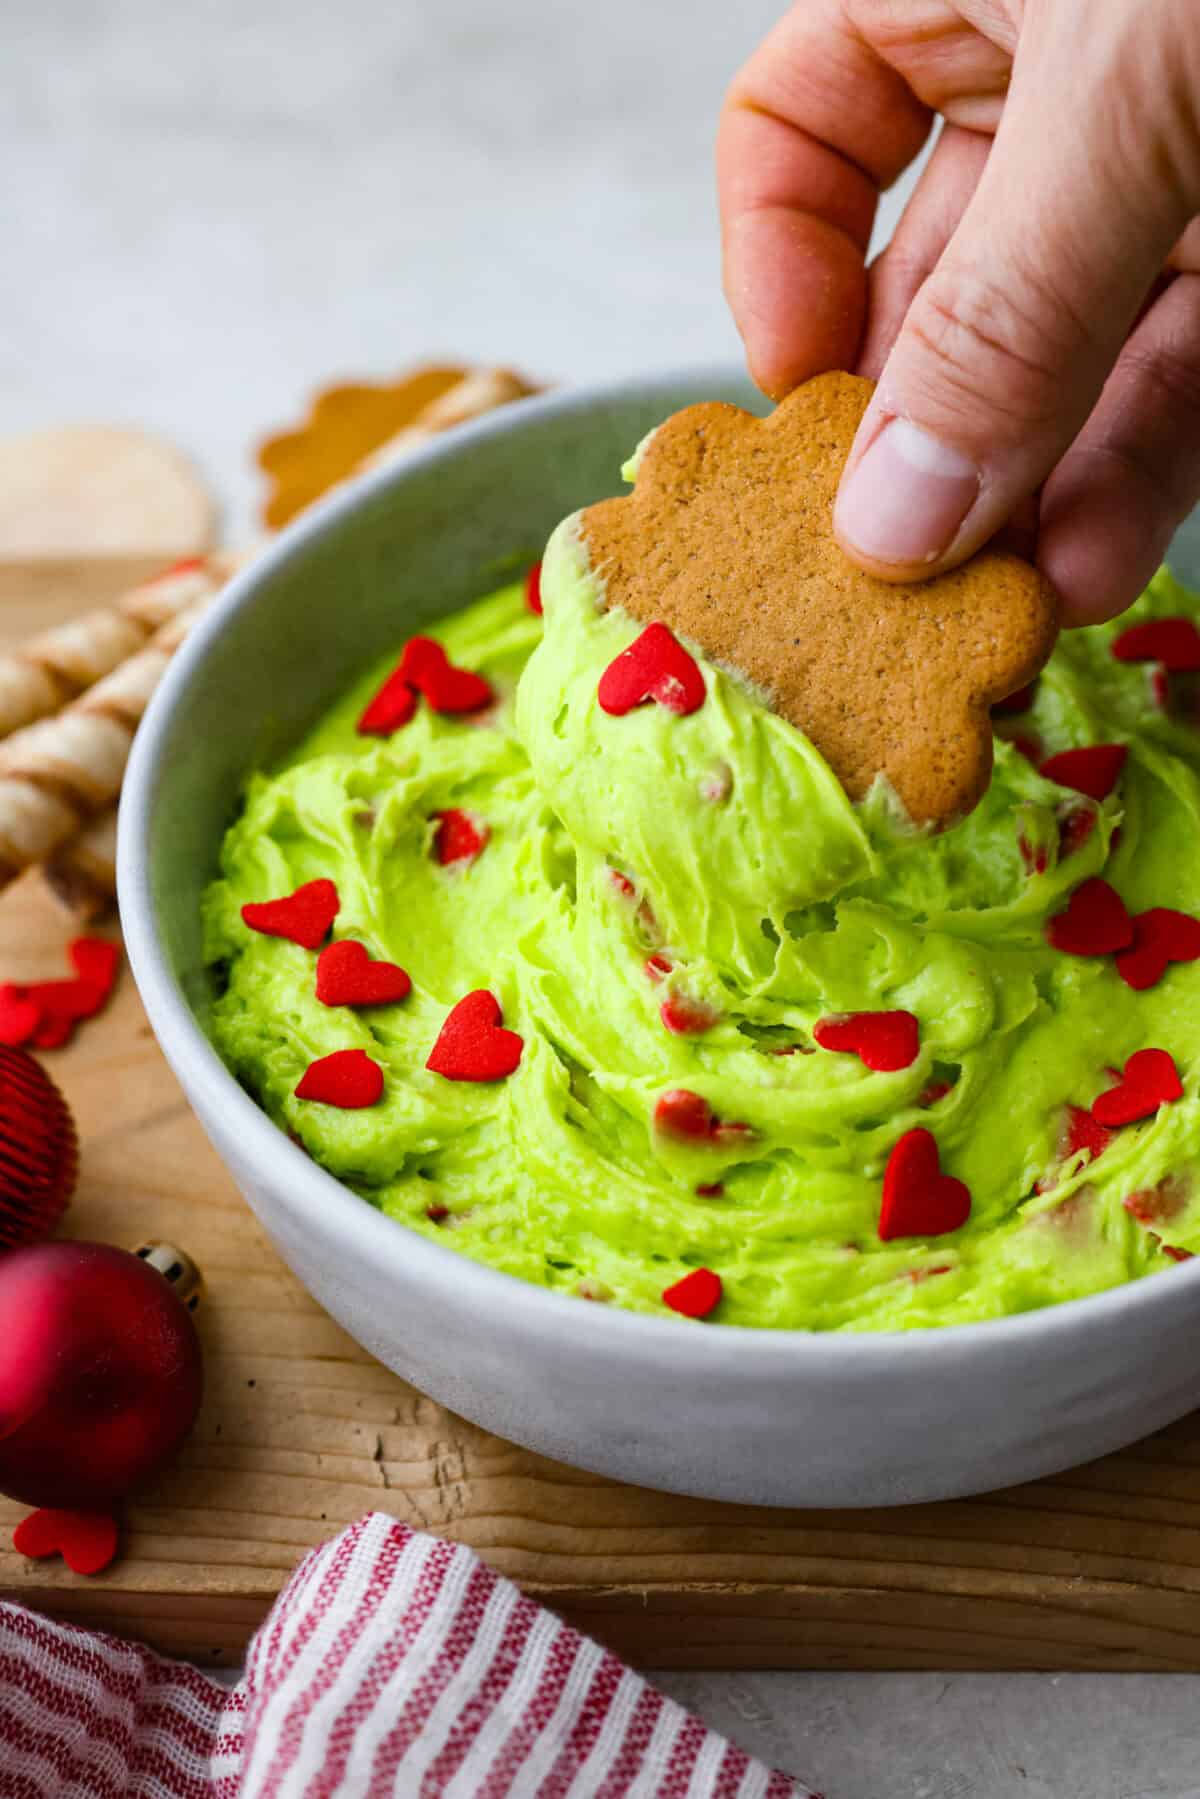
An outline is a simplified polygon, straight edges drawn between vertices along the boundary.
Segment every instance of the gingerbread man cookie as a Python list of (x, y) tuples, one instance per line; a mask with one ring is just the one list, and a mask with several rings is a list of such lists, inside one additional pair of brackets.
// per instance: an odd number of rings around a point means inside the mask
[(985, 550), (958, 569), (918, 584), (888, 584), (857, 569), (834, 541), (831, 520), (838, 480), (872, 391), (870, 381), (839, 373), (820, 376), (797, 389), (764, 420), (722, 402), (692, 406), (666, 421), (644, 446), (632, 494), (593, 505), (581, 514), (582, 536), (609, 603), (645, 622), (663, 621), (714, 660), (750, 679), (778, 712), (813, 740), (853, 799), (862, 799), (880, 774), (888, 780), (914, 823), (942, 829), (968, 813), (988, 786), (992, 753), (989, 707), (1034, 678), (1053, 649), (1057, 629), (1055, 592), (1031, 566), (1013, 555)]

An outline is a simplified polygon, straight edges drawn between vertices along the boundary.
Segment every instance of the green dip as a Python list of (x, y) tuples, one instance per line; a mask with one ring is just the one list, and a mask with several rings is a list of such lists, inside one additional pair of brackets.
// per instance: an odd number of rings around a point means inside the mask
[[(490, 679), (500, 703), (476, 717), (437, 716), (426, 704), (388, 740), (357, 735), (354, 723), (396, 658), (368, 672), (278, 768), (252, 777), (205, 904), (207, 951), (218, 987), (210, 1029), (223, 1058), (271, 1116), (331, 1172), (404, 1226), (540, 1286), (669, 1317), (662, 1291), (698, 1266), (719, 1272), (725, 1294), (713, 1322), (820, 1330), (909, 1328), (994, 1318), (1095, 1292), (1173, 1266), (1168, 1250), (1200, 1249), (1200, 1209), (1191, 1182), (1199, 1151), (1200, 963), (1174, 965), (1149, 992), (1127, 988), (1109, 957), (1079, 958), (1050, 948), (1043, 927), (1083, 879), (1102, 872), (1134, 913), (1156, 906), (1200, 913), (1200, 731), (1157, 705), (1148, 667), (1114, 660), (1109, 645), (1131, 622), (1200, 610), (1165, 569), (1123, 620), (1063, 637), (1026, 713), (999, 728), (1039, 740), (1042, 755), (1103, 741), (1129, 745), (1121, 780), (1100, 805), (1042, 777), (1022, 751), (999, 739), (991, 788), (972, 816), (937, 838), (906, 830), (880, 792), (856, 809), (813, 747), (734, 678), (705, 665), (706, 703), (683, 718), (654, 703), (611, 718), (595, 702), (600, 673), (639, 631), (625, 614), (604, 612), (572, 521), (552, 538), (542, 573), (545, 620), (530, 613), (518, 584), (472, 604), (436, 632), (453, 660)], [(335, 880), (342, 906), (333, 931), (406, 968), (414, 987), (403, 1003), (372, 1009), (327, 1008), (314, 997), (315, 953), (246, 928), (239, 909), (323, 876)], [(965, 1227), (932, 1240), (878, 1239), (881, 1181), (890, 1148), (915, 1125), (935, 1133), (944, 1171), (968, 1183), (973, 1204)], [(1152, 1044), (1174, 1055), (1186, 1097), (1119, 1131), (1096, 1161), (1064, 1153), (1066, 1106), (1088, 1107), (1132, 1052)], [(424, 1066), (450, 1006), (486, 986), (525, 1043), (518, 1071), (492, 1085), (447, 1080)], [(920, 1055), (901, 1072), (873, 1073), (855, 1056), (814, 1047), (813, 1025), (825, 1015), (904, 1008), (919, 1019)], [(358, 1046), (385, 1070), (383, 1099), (356, 1112), (295, 1098), (294, 1087), (313, 1059)], [(654, 1127), (655, 1101), (683, 1087), (750, 1131), (687, 1143)], [(453, 806), (486, 819), (491, 839), (474, 862), (442, 868), (432, 853), (435, 814)], [(678, 996), (712, 1007), (717, 1022), (695, 1036), (664, 1029), (659, 1007)], [(1060, 857), (1061, 821), (1084, 812), (1095, 819), (1087, 838)]]

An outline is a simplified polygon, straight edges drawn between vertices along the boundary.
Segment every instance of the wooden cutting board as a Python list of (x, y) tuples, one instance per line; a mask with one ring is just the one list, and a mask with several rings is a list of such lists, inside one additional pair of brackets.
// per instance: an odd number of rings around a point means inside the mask
[[(63, 1617), (129, 1634), (210, 1665), (234, 1663), (301, 1553), (372, 1507), (472, 1545), (493, 1565), (643, 1666), (1178, 1670), (1200, 1669), (1200, 1415), (1134, 1448), (1064, 1476), (968, 1502), (881, 1512), (761, 1511), (647, 1493), (549, 1463), (459, 1420), (371, 1360), (306, 1294), (275, 1255), (191, 1115), (153, 1039), (126, 971), (110, 1009), (44, 1062), (65, 1089), (81, 1130), (83, 1171), (69, 1230), (131, 1246), (150, 1236), (179, 1241), (204, 1267), (208, 1290), (201, 1321), (209, 1388), (198, 1428), (175, 1466), (129, 1510), (122, 1559), (94, 1580), (16, 1556), (7, 1540), (23, 1509), (0, 1500), (0, 1593)], [(74, 609), (113, 596), (140, 568), (118, 565), (0, 570), (0, 625), (10, 641)], [(0, 979), (42, 978), (64, 972), (63, 948), (73, 929), (33, 877), (0, 898)]]

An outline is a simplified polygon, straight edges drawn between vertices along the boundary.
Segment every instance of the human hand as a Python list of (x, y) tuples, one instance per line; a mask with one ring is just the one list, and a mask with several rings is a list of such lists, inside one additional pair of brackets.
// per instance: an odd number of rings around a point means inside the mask
[[(1040, 494), (1037, 561), (1062, 596), (1064, 624), (1112, 617), (1135, 598), (1200, 492), (1200, 23), (1196, 0), (799, 0), (735, 79), (723, 111), (717, 149), (726, 290), (756, 381), (775, 398), (826, 367), (857, 368), (879, 383), (847, 464), (833, 520), (837, 538), (858, 564), (890, 580), (917, 579), (961, 562)], [(863, 265), (878, 194), (915, 158), (939, 113), (948, 121), (889, 247), (868, 273)]]

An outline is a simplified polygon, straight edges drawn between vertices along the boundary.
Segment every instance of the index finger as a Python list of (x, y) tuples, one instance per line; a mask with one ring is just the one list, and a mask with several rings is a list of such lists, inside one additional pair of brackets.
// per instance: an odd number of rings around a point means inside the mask
[(917, 156), (934, 117), (898, 74), (851, 28), (840, 0), (800, 0), (762, 44), (735, 80), (725, 101), (718, 134), (717, 163), (725, 289), (756, 383), (776, 399), (814, 373), (856, 363), (866, 307), (865, 259), (878, 195)]

